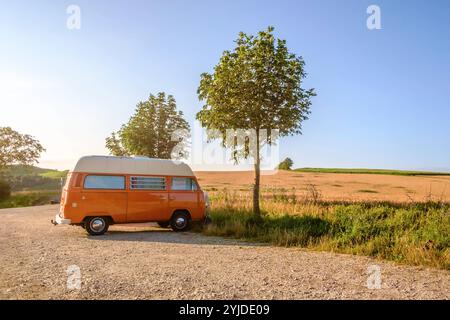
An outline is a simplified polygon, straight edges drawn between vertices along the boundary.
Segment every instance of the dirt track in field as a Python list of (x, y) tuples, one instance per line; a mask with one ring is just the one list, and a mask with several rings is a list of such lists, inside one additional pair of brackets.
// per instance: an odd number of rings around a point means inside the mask
[[(450, 299), (450, 271), (405, 266), (375, 260), (371, 258), (258, 245), (220, 238), (206, 237), (192, 233), (177, 233), (152, 226), (113, 226), (107, 234), (99, 237), (89, 237), (82, 228), (70, 226), (52, 226), (49, 221), (57, 210), (58, 205), (0, 210), (0, 262), (0, 299), (208, 299), (369, 299)], [(81, 273), (81, 289), (67, 289), (67, 268), (71, 265), (78, 265)], [(368, 274), (366, 269), (371, 265), (378, 265), (381, 269), (381, 289), (367, 289)]]
[[(439, 201), (450, 201), (450, 176), (407, 176), (372, 174), (313, 173), (307, 172), (284, 171), (280, 170), (274, 175), (262, 175), (261, 179), (262, 191), (270, 193), (274, 189), (284, 188), (290, 193), (295, 187), (295, 193), (300, 197), (305, 195), (307, 186), (314, 185), (323, 200), (378, 201), (385, 201), (402, 202), (417, 201), (421, 202), (430, 200)], [(225, 189), (246, 192), (250, 192), (253, 183), (254, 175), (252, 171), (240, 172), (214, 172), (196, 172), (201, 186), (208, 191), (221, 190)]]

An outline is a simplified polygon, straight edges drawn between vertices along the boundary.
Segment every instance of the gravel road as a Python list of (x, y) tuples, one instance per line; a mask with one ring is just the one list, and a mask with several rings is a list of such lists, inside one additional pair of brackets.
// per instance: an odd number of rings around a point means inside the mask
[[(314, 252), (293, 248), (279, 248), (214, 237), (206, 237), (192, 233), (176, 233), (148, 224), (144, 226), (113, 226), (107, 234), (97, 237), (88, 237), (82, 228), (71, 226), (52, 226), (50, 221), (59, 206), (41, 206), (35, 207), (0, 210), (0, 262), (0, 299), (237, 299), (450, 299), (450, 271), (405, 266), (364, 257), (320, 252)], [(381, 289), (367, 289), (368, 269), (370, 265), (379, 265), (381, 272)], [(78, 266), (81, 274), (81, 288), (77, 290), (76, 279), (69, 282), (74, 288), (67, 289), (67, 268), (72, 265)]]

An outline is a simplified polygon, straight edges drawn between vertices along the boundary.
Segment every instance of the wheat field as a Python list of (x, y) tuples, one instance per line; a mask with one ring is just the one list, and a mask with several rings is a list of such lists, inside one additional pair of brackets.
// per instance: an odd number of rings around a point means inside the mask
[[(263, 196), (282, 190), (289, 194), (294, 193), (297, 198), (316, 196), (325, 201), (361, 201), (418, 202), (439, 201), (450, 202), (450, 176), (409, 176), (374, 174), (317, 173), (279, 170), (276, 174), (261, 175), (261, 190)], [(216, 172), (211, 171), (207, 172), (197, 171), (196, 175), (202, 188), (209, 193), (225, 190), (244, 194), (251, 191), (254, 175), (252, 171)]]

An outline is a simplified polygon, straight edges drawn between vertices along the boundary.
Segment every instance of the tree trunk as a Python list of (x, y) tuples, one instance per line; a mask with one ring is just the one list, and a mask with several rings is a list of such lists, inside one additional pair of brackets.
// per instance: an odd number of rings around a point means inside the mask
[(259, 133), (259, 129), (257, 129), (256, 132), (256, 151), (254, 169), (255, 167), (255, 181), (253, 191), (253, 212), (256, 216), (260, 217), (260, 205), (259, 201), (260, 197), (260, 156)]

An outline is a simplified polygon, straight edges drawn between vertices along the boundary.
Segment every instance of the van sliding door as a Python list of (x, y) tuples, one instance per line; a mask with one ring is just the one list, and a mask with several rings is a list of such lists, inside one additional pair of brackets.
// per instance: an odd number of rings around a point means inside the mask
[(80, 209), (86, 216), (99, 215), (111, 216), (114, 220), (115, 223), (122, 223), (126, 222), (127, 198), (127, 193), (125, 189), (125, 176), (101, 175), (88, 174), (84, 179), (83, 189), (81, 194)]
[(149, 176), (130, 176), (129, 179), (130, 190), (128, 195), (127, 222), (167, 221), (171, 218), (168, 210), (168, 194), (165, 177)]

